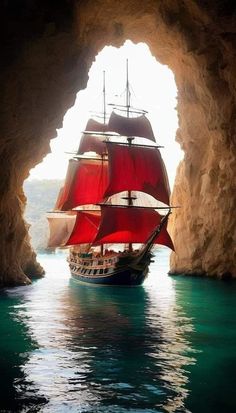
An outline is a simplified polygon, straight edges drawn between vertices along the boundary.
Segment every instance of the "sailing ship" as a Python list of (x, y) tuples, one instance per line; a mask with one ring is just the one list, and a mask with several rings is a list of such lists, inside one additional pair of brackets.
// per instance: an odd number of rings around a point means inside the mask
[(169, 203), (170, 191), (166, 169), (150, 123), (144, 110), (136, 109), (131, 106), (131, 97), (127, 61), (126, 105), (114, 105), (111, 113), (107, 119), (106, 107), (105, 74), (103, 84), (103, 122), (90, 117), (83, 133), (78, 150), (70, 160), (64, 185), (60, 191), (54, 210), (48, 217), (50, 230), (49, 247), (69, 248), (68, 262), (72, 278), (82, 282), (103, 285), (138, 286), (142, 284), (148, 274), (149, 266), (153, 256), (152, 251), (155, 244), (167, 246), (174, 250), (173, 244), (167, 229), (168, 219), (172, 208)]

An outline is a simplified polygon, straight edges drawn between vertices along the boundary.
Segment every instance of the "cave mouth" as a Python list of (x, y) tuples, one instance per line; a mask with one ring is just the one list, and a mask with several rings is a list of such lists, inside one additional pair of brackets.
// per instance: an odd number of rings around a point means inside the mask
[[(129, 63), (129, 80), (131, 88), (131, 104), (135, 107), (141, 108), (148, 111), (147, 116), (151, 122), (154, 133), (158, 144), (163, 147), (161, 151), (167, 170), (171, 189), (173, 188), (176, 170), (178, 164), (181, 158), (181, 151), (178, 143), (174, 141), (178, 122), (176, 108), (176, 100), (177, 90), (173, 74), (167, 67), (159, 63), (152, 55), (147, 45), (143, 43), (135, 44), (128, 40), (119, 48), (107, 46), (97, 55), (89, 71), (89, 77), (86, 89), (78, 92), (74, 106), (68, 110), (64, 118), (63, 127), (58, 132), (57, 138), (51, 140), (51, 153), (46, 156), (43, 161), (30, 172), (30, 176), (24, 185), (27, 201), (25, 216), (26, 221), (31, 225), (29, 231), (31, 238), (31, 244), (36, 252), (46, 249), (48, 234), (48, 224), (46, 218), (46, 211), (53, 209), (56, 198), (55, 188), (62, 186), (61, 180), (65, 179), (68, 161), (72, 153), (77, 150), (81, 135), (89, 117), (101, 116), (103, 108), (103, 71), (105, 71), (106, 85), (106, 113), (111, 112), (112, 108), (108, 102), (125, 104), (126, 68), (126, 58)], [(35, 195), (40, 193), (41, 200), (45, 200), (44, 213), (42, 206), (35, 203)]]
[(235, 155), (235, 109), (236, 105), (235, 68), (235, 6), (231, 7), (211, 1), (203, 2), (174, 2), (138, 1), (134, 2), (105, 0), (101, 2), (61, 0), (56, 12), (54, 5), (47, 2), (34, 2), (33, 6), (27, 2), (20, 12), (7, 1), (3, 6), (3, 22), (7, 22), (3, 38), (1, 78), (2, 82), (2, 106), (1, 119), (3, 127), (1, 142), (1, 160), (0, 201), (1, 231), (0, 244), (2, 253), (0, 267), (0, 285), (13, 285), (28, 282), (27, 276), (39, 273), (28, 236), (28, 227), (23, 217), (26, 200), (22, 188), (24, 182), (32, 168), (39, 163), (50, 150), (49, 142), (61, 126), (64, 114), (74, 103), (77, 91), (83, 89), (87, 83), (89, 70), (97, 54), (106, 45), (120, 47), (126, 39), (131, 39), (134, 43), (145, 42), (157, 60), (166, 65), (173, 71), (178, 91), (178, 107), (179, 126), (176, 137), (185, 155), (178, 168), (171, 202), (182, 207), (172, 214), (172, 236), (175, 246), (175, 253), (171, 258), (171, 271), (175, 273), (200, 274), (222, 277), (236, 277)]

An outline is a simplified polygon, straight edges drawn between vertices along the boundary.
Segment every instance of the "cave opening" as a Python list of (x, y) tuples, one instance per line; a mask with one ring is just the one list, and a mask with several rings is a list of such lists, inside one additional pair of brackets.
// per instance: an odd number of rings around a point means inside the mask
[[(112, 109), (109, 103), (125, 103), (126, 65), (126, 58), (129, 63), (129, 80), (131, 88), (131, 105), (141, 108), (148, 112), (147, 116), (150, 121), (158, 144), (162, 146), (161, 152), (167, 169), (171, 190), (173, 189), (176, 170), (183, 153), (175, 139), (178, 122), (176, 107), (177, 90), (173, 73), (168, 67), (161, 64), (153, 57), (147, 45), (143, 43), (135, 44), (128, 40), (119, 48), (106, 46), (97, 56), (89, 71), (89, 77), (86, 89), (78, 92), (74, 106), (68, 110), (64, 118), (63, 127), (57, 131), (57, 138), (51, 140), (51, 153), (46, 156), (43, 161), (30, 171), (30, 176), (24, 185), (27, 201), (25, 216), (26, 220), (31, 225), (29, 230), (32, 245), (37, 252), (46, 249), (48, 234), (48, 224), (46, 218), (46, 211), (53, 209), (59, 190), (65, 177), (69, 159), (78, 148), (81, 136), (89, 117), (98, 118), (102, 115), (103, 105), (103, 72), (105, 72), (106, 96), (106, 111), (108, 116)], [(42, 203), (36, 202), (38, 195)]]
[(0, 285), (12, 285), (30, 282), (27, 277), (42, 273), (38, 266), (28, 238), (28, 227), (23, 217), (26, 200), (22, 187), (31, 169), (40, 162), (50, 150), (49, 142), (61, 126), (66, 111), (74, 104), (77, 91), (86, 87), (89, 69), (97, 54), (107, 45), (120, 47), (126, 39), (131, 39), (134, 43), (145, 42), (149, 47), (153, 56), (161, 63), (166, 65), (173, 71), (178, 91), (177, 105), (179, 122), (176, 138), (184, 152), (184, 157), (178, 168), (172, 195), (172, 204), (181, 205), (181, 209), (172, 214), (172, 234), (176, 250), (171, 259), (171, 271), (175, 273), (200, 274), (221, 277), (236, 277), (235, 222), (235, 103), (236, 99), (235, 76), (235, 15), (227, 8), (216, 6), (211, 2), (158, 2), (151, 0), (147, 2), (106, 1), (100, 2), (69, 2), (62, 0), (62, 6), (55, 15), (52, 11), (53, 7), (43, 2), (37, 2), (33, 8), (27, 4), (17, 16), (8, 2), (4, 3), (7, 25), (2, 52), (2, 105), (4, 109), (1, 114), (3, 129), (1, 149), (1, 195), (0, 210), (2, 227), (0, 242), (2, 254)]

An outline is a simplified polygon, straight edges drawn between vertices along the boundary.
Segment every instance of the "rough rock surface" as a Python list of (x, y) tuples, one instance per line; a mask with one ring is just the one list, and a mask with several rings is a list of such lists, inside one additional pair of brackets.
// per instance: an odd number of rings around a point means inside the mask
[(154, 56), (173, 70), (178, 88), (178, 109), (180, 126), (176, 137), (185, 153), (184, 159), (179, 167), (171, 203), (181, 205), (181, 209), (172, 214), (171, 229), (176, 249), (171, 259), (171, 272), (216, 275), (222, 277), (236, 276), (235, 196), (236, 192), (236, 112), (235, 100), (236, 94), (236, 3), (232, 1), (208, 0), (148, 0), (144, 2), (140, 0), (61, 0), (55, 1), (37, 0), (13, 2), (7, 0), (1, 4), (1, 38), (3, 42), (1, 49), (2, 64), (0, 76), (2, 96), (0, 151), (1, 168), (0, 187), (0, 218), (1, 222), (0, 245), (0, 285), (11, 285), (29, 282), (29, 277), (43, 273), (29, 244), (27, 226), (22, 216), (26, 200), (22, 192), (22, 185), (32, 167), (38, 163), (49, 150), (49, 140), (56, 136), (56, 128), (61, 127), (64, 114), (73, 103), (77, 92), (86, 86), (88, 70), (97, 53), (106, 45), (121, 46), (127, 38), (136, 42), (146, 42)]

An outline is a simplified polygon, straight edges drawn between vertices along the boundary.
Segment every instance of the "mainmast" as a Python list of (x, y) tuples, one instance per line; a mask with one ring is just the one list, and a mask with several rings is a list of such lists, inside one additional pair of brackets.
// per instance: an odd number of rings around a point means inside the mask
[[(126, 61), (126, 104), (127, 114), (127, 118), (129, 118), (130, 110), (130, 103), (131, 98), (130, 93), (129, 74), (128, 58)], [(133, 205), (133, 199), (132, 195), (131, 190), (129, 190), (127, 196), (128, 207)], [(127, 140), (130, 147), (132, 144), (132, 137), (128, 137)], [(130, 242), (129, 244), (129, 249), (128, 247), (129, 252), (132, 252), (133, 250), (132, 244)]]
[[(103, 123), (105, 126), (106, 122), (106, 90), (105, 73), (105, 69), (103, 72)], [(104, 253), (104, 247), (102, 243), (101, 245), (101, 255), (105, 254)], [(102, 156), (102, 160), (104, 156), (104, 155), (103, 153)]]

